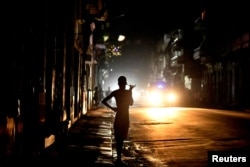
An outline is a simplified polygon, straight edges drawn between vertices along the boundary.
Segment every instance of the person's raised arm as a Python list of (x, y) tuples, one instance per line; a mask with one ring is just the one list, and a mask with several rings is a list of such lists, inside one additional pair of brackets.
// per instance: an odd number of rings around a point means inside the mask
[(136, 85), (129, 85), (129, 91), (131, 92), (131, 96), (130, 105), (132, 106), (134, 102), (132, 94), (133, 87), (134, 89)]
[(132, 91), (133, 89), (134, 87), (135, 89), (136, 85), (129, 85), (129, 90)]

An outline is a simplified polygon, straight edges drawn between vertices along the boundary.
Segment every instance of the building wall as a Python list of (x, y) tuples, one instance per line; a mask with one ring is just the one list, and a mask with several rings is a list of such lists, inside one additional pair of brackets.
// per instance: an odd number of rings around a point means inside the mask
[[(13, 156), (20, 159), (31, 158), (35, 156), (41, 151), (52, 144), (64, 144), (67, 139), (67, 130), (83, 115), (87, 113), (87, 103), (93, 99), (88, 99), (87, 93), (89, 76), (88, 72), (85, 67), (85, 61), (87, 61), (87, 50), (89, 47), (89, 35), (92, 17), (96, 15), (101, 9), (100, 1), (94, 1), (97, 3), (92, 6), (89, 12), (86, 7), (90, 4), (83, 3), (79, 0), (69, 1), (65, 0), (45, 1), (40, 1), (20, 2), (7, 4), (6, 8), (15, 16), (15, 21), (10, 17), (6, 17), (6, 28), (5, 32), (9, 36), (3, 41), (6, 45), (3, 52), (6, 53), (6, 62), (1, 61), (1, 75), (4, 79), (2, 98), (4, 98), (3, 104), (0, 109), (0, 163), (7, 161), (9, 157)], [(76, 39), (79, 43), (78, 48), (75, 47)], [(97, 11), (93, 13), (94, 6), (96, 6)], [(75, 31), (77, 26), (79, 31)]]

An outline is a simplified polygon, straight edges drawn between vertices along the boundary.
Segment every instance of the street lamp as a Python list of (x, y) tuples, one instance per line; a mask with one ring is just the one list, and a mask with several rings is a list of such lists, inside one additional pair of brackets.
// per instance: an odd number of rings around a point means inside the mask
[(108, 34), (104, 34), (106, 35), (103, 35), (104, 46), (103, 49), (105, 49), (105, 54), (101, 56), (104, 56), (102, 60), (104, 60), (99, 62), (99, 78), (101, 82), (102, 88), (104, 88), (104, 80), (108, 78), (109, 77), (109, 73), (113, 70), (111, 69), (110, 68), (110, 62), (112, 61), (113, 57), (117, 57), (122, 55), (121, 53), (122, 43), (125, 39), (126, 38), (125, 35), (120, 35), (116, 36), (112, 35), (111, 36)]
[(119, 35), (118, 37), (118, 41), (121, 42), (125, 40), (125, 36), (123, 35)]

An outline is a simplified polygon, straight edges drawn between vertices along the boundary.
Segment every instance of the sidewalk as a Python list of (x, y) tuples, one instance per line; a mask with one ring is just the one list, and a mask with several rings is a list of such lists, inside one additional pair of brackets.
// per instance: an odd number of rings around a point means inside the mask
[(45, 150), (35, 161), (36, 165), (51, 165), (55, 164), (64, 166), (65, 165), (78, 165), (86, 167), (108, 167), (113, 166), (116, 154), (115, 149), (113, 149), (113, 141), (112, 137), (113, 135), (112, 128), (112, 124), (114, 113), (110, 110), (103, 108), (98, 109), (90, 111), (76, 122), (71, 127), (68, 132), (68, 138), (67, 142), (64, 147), (53, 146)]

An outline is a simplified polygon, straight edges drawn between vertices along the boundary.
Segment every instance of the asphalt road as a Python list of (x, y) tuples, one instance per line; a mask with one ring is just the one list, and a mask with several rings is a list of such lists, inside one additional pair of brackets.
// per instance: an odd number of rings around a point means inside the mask
[(208, 166), (209, 159), (208, 154), (211, 151), (216, 151), (234, 153), (239, 152), (241, 153), (250, 152), (250, 113), (248, 112), (211, 109), (193, 108), (189, 108), (147, 107), (134, 107), (130, 109), (130, 128), (128, 140), (126, 141), (124, 155), (123, 159), (127, 162), (129, 166), (171, 167), (202, 167)]

